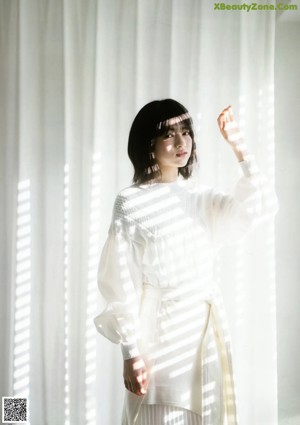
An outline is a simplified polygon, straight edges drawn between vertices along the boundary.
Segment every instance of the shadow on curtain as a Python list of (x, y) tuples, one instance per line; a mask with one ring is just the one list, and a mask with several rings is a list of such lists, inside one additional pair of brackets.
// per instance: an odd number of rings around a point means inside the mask
[[(92, 319), (99, 308), (96, 275), (99, 254), (108, 229), (113, 201), (118, 190), (130, 184), (132, 172), (126, 152), (129, 127), (138, 109), (150, 100), (172, 97), (186, 105), (194, 118), (197, 135), (200, 180), (229, 190), (236, 178), (236, 164), (217, 133), (216, 118), (223, 107), (233, 105), (249, 144), (263, 172), (272, 180), (274, 171), (274, 97), (273, 86), (274, 14), (215, 11), (212, 2), (157, 0), (153, 1), (121, 0), (50, 0), (4, 1), (0, 3), (0, 61), (1, 191), (1, 298), (0, 305), (2, 325), (0, 332), (1, 355), (0, 378), (2, 395), (30, 396), (30, 424), (93, 424), (110, 425), (119, 423), (123, 396), (121, 361), (118, 347), (111, 346), (97, 336)], [(248, 240), (219, 255), (215, 278), (222, 281), (233, 337), (240, 407), (240, 419), (242, 424), (275, 424), (277, 420), (275, 314), (274, 230), (272, 223), (258, 229)]]

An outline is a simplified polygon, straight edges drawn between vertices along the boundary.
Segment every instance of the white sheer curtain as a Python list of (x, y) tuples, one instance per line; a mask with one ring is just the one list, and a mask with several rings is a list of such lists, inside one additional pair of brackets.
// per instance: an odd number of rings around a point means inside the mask
[[(129, 128), (135, 114), (142, 105), (156, 98), (173, 97), (187, 106), (193, 115), (197, 133), (201, 180), (229, 190), (238, 176), (236, 162), (228, 148), (218, 135), (216, 118), (222, 108), (232, 103), (251, 150), (256, 156), (261, 169), (272, 180), (274, 171), (273, 120), (273, 62), (275, 14), (267, 12), (215, 11), (213, 2), (194, 0), (0, 0), (0, 47), (1, 209), (1, 281), (0, 376), (1, 396), (28, 395), (30, 402), (30, 423), (56, 425), (96, 424), (109, 425), (119, 424), (123, 396), (121, 358), (118, 347), (112, 346), (97, 335), (92, 320), (97, 310), (96, 268), (100, 250), (108, 228), (113, 200), (119, 188), (130, 184), (132, 170), (126, 153)], [(240, 406), (240, 420), (243, 425), (273, 425), (277, 423), (275, 290), (273, 224), (259, 227), (247, 241), (223, 252), (217, 262), (216, 277), (222, 281), (232, 329)]]

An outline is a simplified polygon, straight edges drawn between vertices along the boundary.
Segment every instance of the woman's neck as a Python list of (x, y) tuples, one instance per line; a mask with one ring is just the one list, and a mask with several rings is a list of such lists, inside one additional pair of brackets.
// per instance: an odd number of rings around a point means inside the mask
[(170, 183), (178, 180), (178, 169), (174, 169), (173, 167), (171, 168), (161, 170), (161, 175), (158, 177), (157, 182), (164, 183)]

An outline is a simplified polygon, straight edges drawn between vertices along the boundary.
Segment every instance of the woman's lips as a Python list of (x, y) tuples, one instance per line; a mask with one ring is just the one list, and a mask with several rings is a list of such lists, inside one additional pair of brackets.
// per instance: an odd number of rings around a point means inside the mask
[(180, 152), (175, 155), (178, 157), (183, 157), (188, 154), (187, 153), (187, 152)]

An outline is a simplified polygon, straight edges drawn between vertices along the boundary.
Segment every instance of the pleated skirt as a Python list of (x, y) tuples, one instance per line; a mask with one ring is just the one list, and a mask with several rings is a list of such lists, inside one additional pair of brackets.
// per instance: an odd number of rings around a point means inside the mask
[(202, 425), (201, 417), (195, 413), (191, 411), (179, 407), (164, 405), (145, 405), (147, 404), (141, 406), (139, 415), (137, 420), (136, 425)]

